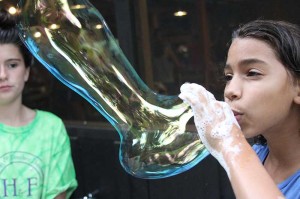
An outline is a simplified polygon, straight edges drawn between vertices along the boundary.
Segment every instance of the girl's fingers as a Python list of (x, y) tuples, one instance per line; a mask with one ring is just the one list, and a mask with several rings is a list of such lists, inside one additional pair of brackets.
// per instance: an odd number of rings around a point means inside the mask
[[(192, 93), (195, 99), (191, 100), (193, 101), (197, 100), (197, 101), (202, 103), (203, 104), (210, 104), (208, 103), (212, 100), (215, 100), (214, 96), (210, 93), (203, 87), (200, 85), (193, 83), (186, 83), (182, 85), (180, 89), (182, 91), (180, 92), (185, 94), (189, 93)], [(181, 96), (180, 96), (181, 98), (183, 97)]]
[(203, 103), (198, 100), (198, 96), (197, 96), (190, 92), (182, 92), (179, 96), (182, 100), (190, 105), (193, 111), (195, 117), (197, 116), (201, 117), (205, 114), (207, 114), (207, 111)]

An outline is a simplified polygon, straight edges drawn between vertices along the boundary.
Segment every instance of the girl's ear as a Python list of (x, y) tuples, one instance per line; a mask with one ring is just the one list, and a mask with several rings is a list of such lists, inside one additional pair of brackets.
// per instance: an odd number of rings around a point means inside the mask
[(297, 93), (295, 94), (297, 94), (294, 98), (294, 102), (299, 105), (300, 105), (300, 79), (297, 79), (296, 91)]
[(29, 78), (30, 72), (30, 67), (27, 67), (24, 75), (24, 81), (27, 82)]

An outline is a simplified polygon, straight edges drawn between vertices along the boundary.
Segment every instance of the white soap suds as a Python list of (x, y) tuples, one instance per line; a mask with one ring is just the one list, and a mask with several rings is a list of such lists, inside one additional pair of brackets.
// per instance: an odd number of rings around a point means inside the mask
[[(201, 140), (208, 150), (219, 162), (226, 171), (230, 179), (230, 173), (229, 168), (224, 158), (223, 154), (230, 154), (230, 162), (234, 164), (236, 155), (238, 155), (241, 151), (239, 144), (234, 143), (234, 140), (231, 134), (231, 131), (234, 125), (239, 126), (228, 104), (224, 102), (220, 102), (216, 100), (212, 94), (205, 90), (202, 86), (194, 84), (184, 84), (181, 88), (181, 93), (179, 97), (190, 104), (193, 110), (196, 127)], [(198, 100), (205, 96), (206, 103)], [(219, 149), (224, 150), (222, 151), (217, 151)], [(213, 146), (210, 144), (212, 142)]]

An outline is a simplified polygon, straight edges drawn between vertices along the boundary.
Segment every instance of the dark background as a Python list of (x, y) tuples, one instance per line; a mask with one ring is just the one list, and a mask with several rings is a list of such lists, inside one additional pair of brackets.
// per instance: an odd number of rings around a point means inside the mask
[[(178, 94), (180, 85), (186, 81), (202, 84), (215, 95), (217, 99), (221, 100), (223, 95), (222, 70), (226, 58), (227, 44), (230, 39), (232, 30), (236, 28), (241, 24), (256, 19), (263, 19), (286, 20), (300, 25), (300, 1), (296, 0), (143, 0), (91, 0), (92, 4), (100, 11), (133, 67), (150, 88), (166, 94)], [(167, 198), (178, 199), (186, 198), (221, 199), (234, 198), (225, 172), (212, 157), (208, 157), (189, 171), (173, 177), (157, 180), (146, 180), (134, 178), (126, 173), (121, 167), (118, 159), (119, 137), (117, 133), (101, 114), (96, 111), (88, 102), (54, 78), (37, 60), (32, 70), (31, 78), (24, 92), (24, 103), (31, 107), (53, 112), (64, 120), (71, 139), (73, 157), (76, 169), (79, 186), (72, 198), (82, 198), (90, 193), (96, 198), (113, 199), (163, 199)], [(174, 81), (167, 85), (161, 75), (156, 73), (156, 62), (166, 45), (174, 56), (168, 58), (169, 68), (168, 72), (173, 73)], [(0, 7), (7, 8), (18, 3), (14, 0), (1, 0)], [(174, 17), (173, 13), (179, 9), (189, 12), (185, 17)]]

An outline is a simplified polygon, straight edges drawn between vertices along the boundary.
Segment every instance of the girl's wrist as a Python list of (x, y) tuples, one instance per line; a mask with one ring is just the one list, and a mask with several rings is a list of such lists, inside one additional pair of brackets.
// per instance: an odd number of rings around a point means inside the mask
[(243, 164), (243, 162), (247, 161), (247, 157), (251, 152), (254, 153), (251, 147), (241, 131), (240, 128), (234, 125), (231, 131), (231, 135), (230, 137), (223, 140), (221, 144), (221, 152), (223, 161), (227, 168), (228, 172), (232, 169), (233, 169), (237, 166), (241, 166), (238, 164)]

